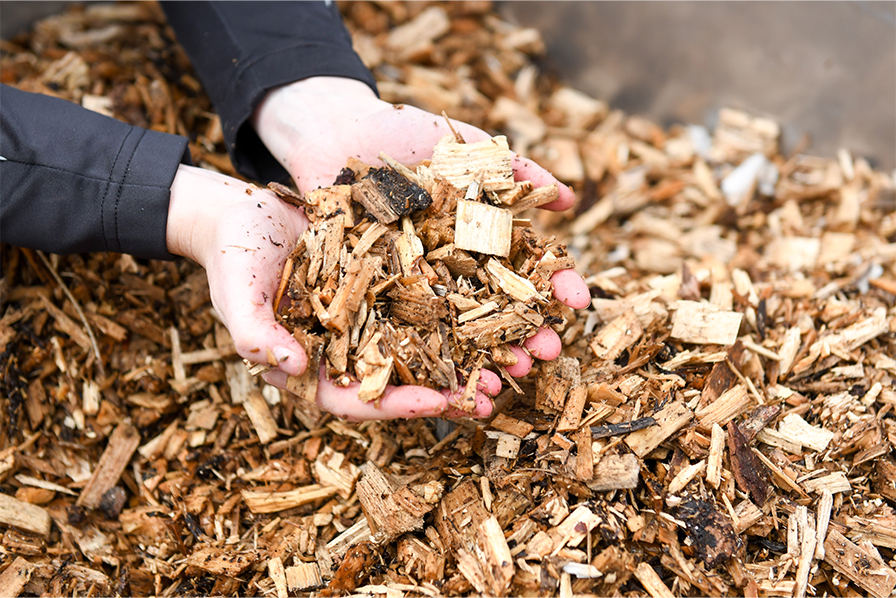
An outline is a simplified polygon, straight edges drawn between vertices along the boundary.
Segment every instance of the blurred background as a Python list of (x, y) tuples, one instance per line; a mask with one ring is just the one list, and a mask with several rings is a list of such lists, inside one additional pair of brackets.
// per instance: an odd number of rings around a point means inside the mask
[[(896, 169), (896, 2), (841, 1), (823, 2), (717, 2), (690, 1), (588, 2), (563, 1), (537, 2), (497, 1), (498, 11), (509, 21), (541, 30), (548, 48), (548, 65), (573, 86), (630, 114), (644, 115), (664, 126), (677, 122), (713, 126), (719, 107), (729, 106), (774, 119), (782, 125), (782, 140), (786, 152), (799, 147), (814, 155), (830, 157), (842, 147), (884, 169)], [(66, 2), (18, 2), (0, 1), (0, 27), (6, 39), (35, 19), (60, 11)]]
[(675, 122), (712, 125), (720, 107), (729, 106), (772, 118), (781, 124), (785, 152), (794, 149), (809, 135), (808, 153), (831, 158), (840, 146), (884, 169), (896, 169), (896, 2), (704, 2), (698, 1), (580, 2), (558, 1), (552, 2), (500, 1), (500, 12), (511, 22), (540, 29), (547, 45), (550, 65), (572, 86), (631, 114), (641, 114), (665, 126)]

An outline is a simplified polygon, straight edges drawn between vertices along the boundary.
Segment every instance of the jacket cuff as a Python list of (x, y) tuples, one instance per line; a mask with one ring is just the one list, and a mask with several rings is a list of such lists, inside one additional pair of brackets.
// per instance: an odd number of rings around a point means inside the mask
[[(191, 164), (187, 138), (154, 131), (134, 128), (125, 143), (125, 149), (129, 149), (130, 153), (121, 152), (129, 159), (117, 161), (124, 167), (118, 172), (113, 172), (107, 196), (111, 201), (104, 202), (102, 215), (108, 250), (132, 254), (143, 258), (171, 260), (177, 257), (168, 252), (166, 241), (167, 220), (171, 186), (180, 163)], [(172, 156), (181, 156), (179, 161), (173, 160)]]
[(354, 79), (366, 84), (377, 94), (376, 84), (372, 75), (352, 49), (340, 44), (300, 43), (293, 47), (280, 49), (257, 59), (240, 74), (234, 85), (234, 93), (239, 95), (242, 101), (232, 101), (220, 107), (220, 114), (229, 152), (235, 168), (243, 175), (264, 183), (272, 181), (282, 182), (289, 179), (289, 174), (267, 149), (249, 121), (255, 109), (270, 89), (305, 79), (320, 76), (330, 76)]

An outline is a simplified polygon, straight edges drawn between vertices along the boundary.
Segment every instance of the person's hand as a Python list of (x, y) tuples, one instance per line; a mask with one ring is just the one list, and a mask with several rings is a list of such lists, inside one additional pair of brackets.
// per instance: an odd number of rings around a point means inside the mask
[[(272, 90), (254, 112), (252, 121), (259, 136), (272, 154), (292, 175), (301, 193), (332, 183), (351, 155), (368, 164), (380, 164), (378, 156), (381, 151), (401, 163), (414, 164), (431, 157), (433, 148), (442, 137), (452, 132), (445, 119), (410, 106), (398, 106), (379, 100), (367, 85), (355, 80), (335, 77), (315, 77)], [(506, 370), (515, 377), (526, 375), (532, 367), (532, 357), (544, 360), (554, 360), (561, 352), (561, 340), (553, 330), (546, 328), (523, 343), (523, 347), (514, 351), (519, 362)], [(569, 209), (576, 198), (571, 190), (534, 162), (514, 154), (513, 165), (516, 180), (529, 180), (536, 186), (557, 183), (560, 197), (542, 208), (557, 211)], [(581, 309), (590, 304), (590, 292), (581, 277), (572, 270), (557, 271), (552, 278), (555, 297), (570, 308)], [(486, 132), (462, 122), (452, 120), (452, 126), (468, 143), (490, 138)]]
[[(434, 145), (451, 130), (444, 118), (409, 106), (398, 106), (379, 100), (370, 88), (356, 80), (333, 77), (316, 77), (271, 90), (255, 111), (252, 121), (257, 133), (271, 153), (291, 175), (301, 193), (332, 184), (350, 156), (369, 164), (379, 164), (378, 154), (382, 151), (400, 163), (413, 164), (431, 157)], [(357, 384), (341, 389), (322, 379), (318, 392), (318, 404), (325, 410), (350, 419), (384, 419), (398, 417), (417, 417), (436, 414), (465, 415), (450, 407), (456, 397), (417, 386), (390, 387), (377, 406), (361, 402), (357, 397)], [(561, 340), (553, 329), (544, 328), (520, 346), (512, 348), (519, 362), (505, 369), (514, 377), (528, 375), (534, 359), (553, 360), (561, 353)], [(542, 207), (551, 210), (565, 210), (575, 202), (573, 192), (532, 161), (513, 155), (515, 179), (531, 181), (536, 186), (558, 183), (559, 199)], [(571, 270), (562, 270), (552, 276), (554, 296), (567, 306), (578, 309), (590, 305), (590, 293), (582, 278)], [(489, 396), (494, 397), (501, 389), (500, 378), (483, 368), (473, 416), (482, 417), (490, 414), (492, 406)], [(452, 121), (452, 126), (468, 143), (490, 138), (486, 132), (461, 122)], [(286, 377), (280, 372), (269, 372), (266, 380), (284, 388)]]
[[(365, 84), (350, 79), (321, 77), (302, 81), (270, 91), (253, 116), (253, 123), (262, 141), (293, 177), (301, 193), (332, 183), (351, 155), (369, 164), (377, 164), (379, 152), (384, 152), (400, 162), (413, 164), (431, 156), (433, 146), (450, 130), (444, 119), (408, 106), (395, 106), (379, 100)], [(440, 415), (449, 417), (467, 415), (453, 408), (457, 398), (445, 390), (440, 392), (417, 386), (390, 387), (377, 403), (364, 403), (357, 398), (358, 383), (341, 389), (321, 375), (316, 404), (324, 410), (350, 420), (405, 418)], [(561, 341), (553, 330), (545, 328), (514, 350), (519, 362), (506, 370), (513, 376), (526, 375), (532, 367), (532, 357), (550, 361), (560, 355)], [(590, 295), (584, 281), (572, 270), (556, 272), (552, 278), (555, 297), (569, 307), (582, 308), (590, 303)], [(492, 412), (491, 400), (501, 389), (501, 381), (493, 372), (483, 369), (476, 396), (473, 417), (486, 417)], [(528, 180), (539, 186), (557, 182), (549, 173), (529, 160), (514, 155), (514, 168), (517, 180)], [(285, 363), (263, 375), (268, 383), (285, 389), (288, 375), (295, 375)], [(559, 198), (544, 208), (562, 211), (572, 205), (574, 197), (569, 187), (558, 183)], [(486, 132), (452, 120), (452, 126), (469, 142), (489, 138)], [(268, 281), (277, 279), (285, 256), (281, 253), (273, 277), (267, 276)], [(267, 286), (267, 296), (272, 297), (277, 288)]]
[[(212, 303), (231, 335), (238, 354), (249, 361), (271, 365), (275, 368), (262, 375), (267, 382), (286, 389), (287, 377), (304, 374), (308, 361), (305, 352), (291, 334), (276, 321), (272, 304), (276, 295), (285, 261), (294, 246), (294, 242), (308, 226), (308, 221), (301, 210), (281, 201), (272, 193), (228, 176), (181, 164), (172, 185), (166, 233), (167, 245), (170, 253), (190, 258), (206, 269)], [(321, 373), (316, 401), (320, 408), (352, 421), (433, 416), (456, 416), (469, 415), (450, 408), (460, 396), (416, 386), (388, 387), (378, 404), (362, 402), (357, 396), (358, 382), (344, 388), (334, 385)], [(501, 383), (494, 373), (483, 370), (476, 398), (475, 416), (487, 416), (491, 411), (491, 398), (500, 391)]]
[[(354, 382), (344, 387), (338, 386), (328, 379), (321, 367), (316, 396), (316, 404), (321, 409), (349, 421), (383, 420), (403, 418), (434, 417), (456, 418), (463, 417), (486, 417), (491, 414), (493, 406), (492, 400), (500, 391), (502, 386), (499, 376), (486, 369), (482, 368), (475, 398), (475, 408), (471, 414), (452, 406), (460, 402), (463, 388), (453, 393), (446, 389), (439, 391), (416, 385), (387, 386), (382, 396), (376, 401), (366, 403), (358, 398), (359, 382)], [(278, 370), (271, 370), (261, 375), (267, 383), (283, 389), (287, 389), (287, 375)]]
[[(433, 148), (443, 136), (452, 132), (444, 118), (407, 105), (394, 105), (379, 99), (367, 85), (359, 81), (336, 77), (315, 77), (274, 89), (268, 93), (253, 113), (252, 122), (257, 133), (272, 154), (292, 176), (300, 192), (331, 185), (351, 155), (368, 164), (380, 164), (378, 156), (382, 151), (402, 164), (415, 164), (431, 157)], [(529, 180), (536, 186), (558, 183), (560, 198), (542, 208), (557, 211), (565, 210), (573, 205), (575, 198), (571, 189), (556, 180), (550, 173), (532, 161), (513, 154), (513, 166), (516, 180)], [(488, 133), (465, 123), (452, 120), (452, 126), (469, 143), (491, 138)]]
[(305, 371), (308, 359), (300, 344), (276, 321), (272, 307), (286, 258), (294, 247), (294, 242), (309, 225), (302, 210), (281, 201), (272, 193), (228, 176), (203, 169), (181, 165), (172, 184), (168, 215), (166, 240), (170, 253), (193, 259), (206, 269), (212, 303), (231, 335), (238, 354), (248, 360), (277, 367), (285, 375), (298, 375)]

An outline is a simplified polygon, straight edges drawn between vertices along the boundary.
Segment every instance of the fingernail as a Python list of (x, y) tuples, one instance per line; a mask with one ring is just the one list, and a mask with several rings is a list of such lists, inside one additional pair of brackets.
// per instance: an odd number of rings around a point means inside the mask
[(283, 346), (273, 348), (273, 353), (274, 357), (277, 362), (278, 367), (283, 368), (285, 365), (290, 371), (298, 367), (296, 354)]

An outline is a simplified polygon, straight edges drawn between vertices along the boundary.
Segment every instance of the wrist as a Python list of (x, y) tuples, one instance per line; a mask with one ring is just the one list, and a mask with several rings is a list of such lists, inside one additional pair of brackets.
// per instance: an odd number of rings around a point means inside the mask
[(379, 100), (371, 88), (361, 81), (340, 77), (312, 77), (270, 90), (255, 110), (250, 121), (262, 141), (275, 158), (292, 174), (299, 166), (291, 162), (311, 140), (320, 139), (321, 133), (354, 120), (358, 120), (391, 105)]
[(213, 234), (212, 227), (216, 213), (220, 211), (224, 197), (219, 190), (233, 183), (234, 191), (242, 182), (209, 170), (181, 164), (178, 169), (171, 186), (166, 231), (166, 241), (168, 250), (171, 254), (189, 258), (203, 266), (207, 263), (206, 249), (209, 245)]

